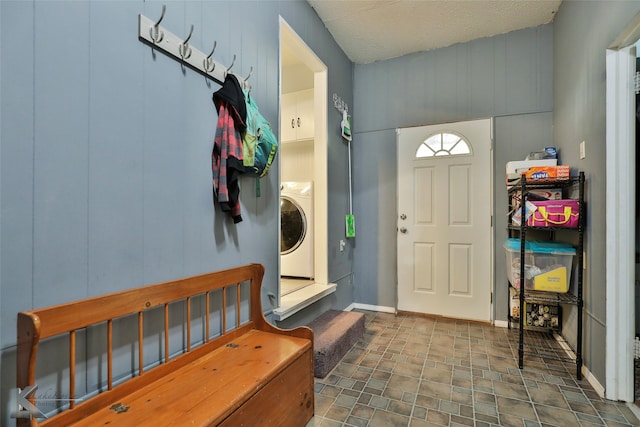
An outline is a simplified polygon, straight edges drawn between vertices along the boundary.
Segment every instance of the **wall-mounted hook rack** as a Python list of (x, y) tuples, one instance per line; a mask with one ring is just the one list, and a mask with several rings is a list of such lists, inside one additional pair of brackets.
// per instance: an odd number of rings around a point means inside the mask
[(343, 101), (341, 97), (334, 93), (333, 96), (334, 105), (336, 109), (342, 113), (346, 111), (348, 112), (348, 105)]
[[(236, 57), (235, 53), (231, 64), (228, 68), (216, 61), (212, 57), (217, 45), (217, 41), (214, 41), (213, 49), (208, 55), (192, 46), (189, 42), (194, 30), (192, 24), (187, 38), (181, 38), (167, 30), (160, 25), (165, 15), (166, 7), (164, 4), (160, 18), (156, 21), (150, 19), (142, 15), (138, 15), (138, 34), (139, 40), (164, 53), (170, 56), (194, 70), (215, 81), (220, 84), (224, 83), (227, 74), (235, 62)], [(247, 89), (251, 88), (243, 77), (237, 76), (240, 84)]]

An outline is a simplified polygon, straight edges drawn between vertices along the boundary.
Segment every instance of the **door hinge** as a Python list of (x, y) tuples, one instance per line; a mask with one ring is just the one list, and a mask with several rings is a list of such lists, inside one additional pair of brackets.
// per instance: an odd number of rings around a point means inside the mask
[(640, 94), (640, 72), (636, 71), (634, 78), (634, 90), (636, 95)]
[(494, 303), (493, 302), (493, 292), (491, 292), (490, 295), (490, 304)]

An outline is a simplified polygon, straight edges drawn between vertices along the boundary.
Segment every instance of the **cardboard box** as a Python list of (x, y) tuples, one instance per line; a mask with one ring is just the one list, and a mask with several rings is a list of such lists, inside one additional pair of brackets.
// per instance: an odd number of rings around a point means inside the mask
[[(534, 303), (527, 303), (525, 300), (525, 329), (547, 328), (548, 329), (559, 329), (561, 324), (561, 307), (558, 305)], [(514, 288), (509, 287), (509, 313), (512, 320), (517, 320), (521, 316), (519, 296)]]
[(525, 327), (540, 328), (559, 329), (561, 324), (561, 309), (559, 305), (555, 305), (535, 303), (529, 303), (525, 302)]
[[(570, 165), (538, 165), (525, 168), (514, 167), (512, 166), (507, 168), (508, 171), (516, 170), (513, 172), (507, 172), (506, 177), (506, 183), (508, 187), (518, 184), (522, 175), (526, 177), (527, 181), (544, 180), (568, 180), (570, 177)], [(546, 160), (540, 160), (535, 162), (548, 161), (558, 161), (555, 159), (550, 159)]]
[(520, 314), (520, 304), (519, 297), (516, 291), (513, 287), (509, 287), (509, 308), (510, 316), (513, 318), (519, 318)]
[(541, 179), (542, 180), (550, 179), (563, 180), (569, 179), (570, 175), (570, 167), (567, 165), (562, 165), (558, 166), (537, 166), (529, 168), (528, 170), (522, 173), (528, 181), (532, 179), (532, 181)]
[(532, 167), (541, 166), (557, 166), (557, 159), (542, 159), (538, 160), (534, 160), (514, 161), (507, 162), (506, 167), (506, 174), (519, 174), (527, 170)]

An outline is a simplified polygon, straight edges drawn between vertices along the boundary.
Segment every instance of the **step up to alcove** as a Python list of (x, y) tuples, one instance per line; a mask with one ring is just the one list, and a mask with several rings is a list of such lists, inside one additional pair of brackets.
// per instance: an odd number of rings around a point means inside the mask
[(308, 325), (314, 332), (314, 375), (319, 378), (323, 378), (332, 370), (355, 343), (364, 335), (365, 329), (365, 318), (363, 313), (329, 310), (314, 320)]

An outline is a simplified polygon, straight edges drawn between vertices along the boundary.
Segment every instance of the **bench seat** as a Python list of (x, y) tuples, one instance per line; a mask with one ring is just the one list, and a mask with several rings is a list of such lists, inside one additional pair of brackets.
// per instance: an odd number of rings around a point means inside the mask
[[(263, 387), (279, 375), (293, 375), (301, 380), (287, 386), (280, 396), (273, 395), (270, 406), (279, 406), (283, 411), (277, 411), (277, 415), (285, 415), (287, 407), (310, 404), (309, 396), (304, 394), (314, 385), (304, 371), (310, 362), (299, 357), (311, 358), (311, 346), (309, 340), (252, 330), (220, 348), (130, 394), (119, 399), (117, 403), (127, 407), (126, 411), (118, 413), (108, 405), (89, 416), (72, 425), (77, 426), (95, 426), (106, 425), (123, 427), (132, 426), (190, 426), (217, 425), (239, 408), (259, 389)], [(266, 420), (263, 413), (252, 413), (255, 422), (250, 425), (279, 425), (278, 421)], [(161, 422), (156, 418), (148, 417), (153, 413), (162, 414)], [(299, 359), (298, 364), (290, 364)]]

